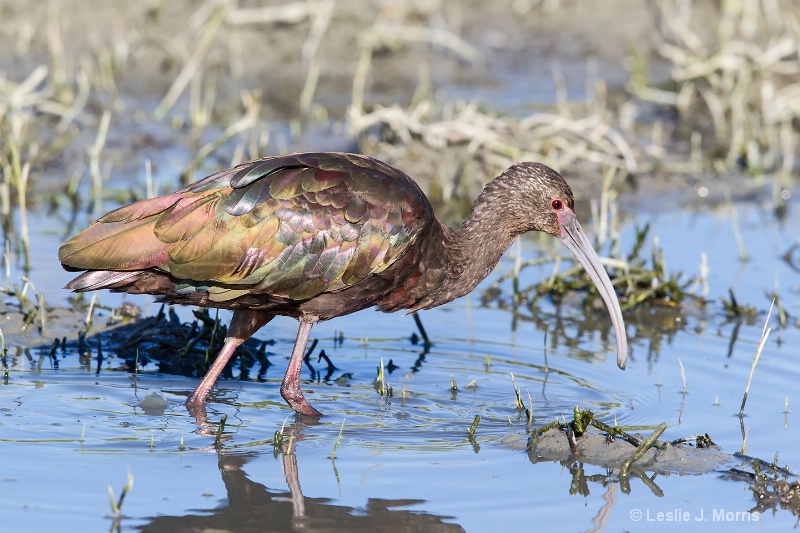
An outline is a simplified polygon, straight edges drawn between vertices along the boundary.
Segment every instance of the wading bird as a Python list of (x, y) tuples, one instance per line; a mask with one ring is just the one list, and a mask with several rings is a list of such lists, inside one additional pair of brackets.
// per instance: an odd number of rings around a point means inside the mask
[(441, 225), (419, 186), (404, 173), (372, 157), (344, 153), (297, 153), (248, 162), (205, 178), (174, 193), (133, 203), (108, 213), (60, 247), (59, 258), (66, 270), (85, 271), (64, 287), (79, 292), (101, 289), (159, 296), (159, 301), (234, 310), (224, 345), (205, 376), (186, 402), (190, 409), (204, 406), (208, 393), (238, 346), (277, 315), (293, 316), (301, 323), (280, 392), (295, 412), (311, 416), (321, 415), (305, 399), (298, 383), (304, 353), (313, 323), (375, 306), (384, 311), (431, 309), (469, 293), (487, 276), (513, 241), (527, 231), (542, 231), (558, 237), (584, 267), (598, 289), (610, 313), (616, 335), (618, 367), (625, 368), (627, 345), (622, 315), (612, 284), (574, 215), (572, 190), (558, 173), (539, 163), (516, 163), (486, 185), (459, 231)]

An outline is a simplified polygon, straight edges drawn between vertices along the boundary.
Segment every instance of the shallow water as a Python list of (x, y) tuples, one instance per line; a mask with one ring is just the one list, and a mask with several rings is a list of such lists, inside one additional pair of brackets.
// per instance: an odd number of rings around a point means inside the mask
[[(739, 262), (729, 211), (668, 212), (639, 216), (638, 224), (650, 221), (672, 270), (696, 275), (702, 251), (709, 257), (710, 303), (705, 310), (688, 310), (679, 321), (630, 313), (626, 317), (631, 350), (625, 373), (614, 365), (614, 339), (604, 312), (585, 311), (580, 305), (563, 305), (559, 314), (552, 303), (543, 299), (532, 323), (505, 310), (480, 307), (480, 292), (421, 315), (434, 347), (423, 357), (409, 338), (417, 331), (412, 317), (366, 311), (315, 326), (312, 333), (337, 367), (330, 379), (311, 382), (308, 367), (301, 376), (306, 397), (326, 414), (317, 422), (295, 418), (277, 392), (296, 331), (295, 321), (278, 318), (256, 336), (275, 339), (264, 381), (221, 380), (207, 409), (211, 427), (199, 427), (181, 404), (197, 380), (160, 374), (149, 364), (136, 376), (115, 369), (120, 362), (108, 353), (100, 371), (82, 365), (73, 348), (57, 352), (58, 368), (42, 355), (50, 350), (33, 348), (30, 357), (10, 356), (8, 380), (0, 388), (0, 436), (4, 453), (0, 506), (3, 530), (93, 531), (113, 527), (107, 491), (110, 485), (118, 496), (130, 471), (136, 482), (123, 503), (122, 531), (187, 531), (204, 528), (235, 531), (344, 530), (461, 530), (530, 529), (532, 524), (556, 524), (563, 530), (674, 528), (677, 522), (714, 531), (794, 528), (797, 518), (788, 510), (750, 515), (756, 502), (746, 482), (729, 479), (724, 472), (743, 463), (736, 458), (704, 475), (650, 474), (648, 483), (632, 476), (627, 495), (606, 468), (578, 462), (533, 461), (525, 449), (529, 433), (524, 415), (515, 407), (511, 373), (526, 405), (532, 402), (535, 428), (564, 415), (569, 421), (574, 406), (592, 409), (602, 421), (647, 435), (661, 422), (667, 422), (666, 441), (707, 433), (723, 452), (733, 454), (743, 447), (738, 411), (765, 317), (763, 313), (750, 323), (727, 320), (718, 301), (732, 286), (739, 301), (767, 310), (767, 293), (777, 289), (790, 316), (787, 329), (771, 318), (773, 329), (757, 367), (746, 408), (747, 454), (794, 469), (800, 465), (799, 432), (793, 411), (798, 370), (796, 358), (799, 273), (780, 257), (795, 243), (799, 228), (792, 203), (784, 223), (750, 204), (736, 205), (737, 218), (751, 261)], [(68, 295), (58, 289), (70, 276), (54, 266), (62, 224), (52, 217), (33, 214), (31, 278), (51, 303), (65, 303)], [(395, 394), (386, 401), (372, 387), (380, 359), (398, 366), (387, 378)], [(150, 415), (135, 405), (152, 390), (162, 390), (169, 406)], [(284, 423), (292, 454), (275, 453), (271, 440)], [(523, 271), (522, 286), (551, 271), (547, 266)], [(213, 434), (222, 415), (228, 415), (221, 445), (215, 448)], [(537, 241), (525, 240), (520, 252), (531, 259), (539, 250)], [(34, 330), (28, 338), (6, 337), (11, 348), (38, 340)], [(153, 313), (157, 308), (148, 298), (125, 298)], [(633, 227), (629, 222), (621, 230), (623, 249), (632, 241)], [(466, 436), (475, 415), (481, 415), (474, 444)], [(484, 285), (513, 264), (513, 251)], [(101, 294), (100, 302), (117, 306), (123, 297)], [(330, 456), (343, 423), (342, 436), (333, 461)], [(684, 395), (678, 358), (684, 367), (687, 387)], [(340, 347), (333, 341), (341, 331), (345, 340)]]

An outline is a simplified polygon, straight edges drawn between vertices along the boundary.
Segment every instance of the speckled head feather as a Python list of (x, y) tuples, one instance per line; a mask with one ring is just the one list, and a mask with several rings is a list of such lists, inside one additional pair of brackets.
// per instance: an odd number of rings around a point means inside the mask
[[(517, 236), (530, 231), (542, 231), (558, 237), (560, 230), (556, 216), (551, 207), (553, 200), (561, 200), (566, 207), (573, 210), (574, 204), (573, 194), (570, 187), (561, 175), (552, 169), (540, 163), (522, 162), (513, 165), (488, 184), (475, 201), (475, 218), (481, 220), (481, 226), (488, 217), (505, 225), (510, 234)], [(485, 209), (491, 212), (485, 215), (478, 212)]]

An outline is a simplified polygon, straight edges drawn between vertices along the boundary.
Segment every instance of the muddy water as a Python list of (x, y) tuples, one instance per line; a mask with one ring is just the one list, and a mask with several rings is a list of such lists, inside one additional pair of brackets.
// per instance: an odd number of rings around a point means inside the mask
[[(293, 320), (277, 319), (257, 335), (275, 341), (268, 353), (271, 365), (262, 376), (221, 381), (208, 407), (209, 427), (199, 426), (181, 405), (197, 380), (161, 374), (153, 364), (141, 368), (136, 379), (108, 352), (98, 372), (95, 361), (81, 363), (73, 343), (50, 359), (48, 346), (19, 353), (15, 349), (75, 331), (78, 315), (55, 320), (44, 333), (7, 334), (9, 373), (0, 390), (0, 436), (4, 459), (0, 487), (3, 530), (99, 531), (114, 526), (107, 491), (110, 485), (118, 496), (130, 471), (135, 484), (125, 498), (118, 524), (123, 531), (190, 531), (204, 528), (230, 531), (351, 530), (399, 529), (424, 531), (530, 529), (533, 524), (556, 524), (566, 530), (674, 529), (676, 522), (713, 531), (787, 529), (798, 520), (788, 509), (749, 514), (757, 504), (746, 478), (730, 469), (752, 470), (751, 463), (731, 455), (743, 449), (738, 411), (765, 316), (748, 321), (727, 318), (718, 302), (676, 317), (627, 315), (631, 352), (627, 371), (619, 371), (614, 364), (614, 340), (603, 314), (542, 301), (533, 321), (505, 310), (481, 307), (478, 293), (421, 315), (434, 344), (427, 354), (409, 339), (417, 330), (412, 318), (366, 311), (316, 326), (313, 333), (337, 368), (326, 378), (324, 364), (313, 359), (302, 375), (306, 396), (327, 415), (316, 422), (296, 418), (281, 400), (277, 390), (296, 331)], [(771, 319), (773, 330), (756, 369), (744, 419), (747, 455), (800, 469), (799, 427), (795, 418), (798, 332), (796, 295), (800, 274), (780, 257), (795, 243), (799, 228), (794, 203), (783, 222), (751, 203), (733, 206), (750, 261), (740, 263), (729, 209), (640, 214), (637, 223), (651, 222), (671, 270), (698, 274), (701, 252), (709, 256), (709, 300), (717, 302), (732, 286), (739, 301), (767, 310), (766, 292), (778, 291), (790, 316), (786, 329)], [(647, 435), (661, 422), (667, 422), (666, 441), (707, 433), (719, 447), (721, 462), (692, 459), (632, 478), (624, 487), (602, 463), (574, 458), (558, 461), (542, 452), (527, 453), (528, 421), (515, 406), (511, 372), (526, 404), (532, 403), (535, 428), (572, 413), (574, 406), (591, 409), (605, 422)], [(61, 239), (59, 219), (38, 213), (31, 222), (33, 279), (51, 304), (66, 304), (68, 295), (58, 289), (70, 277), (56, 268), (53, 255)], [(387, 376), (394, 396), (383, 399), (372, 386), (380, 359), (397, 367)], [(167, 405), (148, 411), (136, 405), (152, 391), (162, 392)], [(282, 426), (292, 453), (276, 453), (271, 439)], [(520, 250), (525, 259), (540, 254), (539, 242), (525, 240)], [(550, 268), (523, 271), (521, 285), (550, 274)], [(157, 309), (147, 298), (127, 298), (150, 314)], [(228, 415), (220, 446), (215, 446), (216, 423)], [(621, 228), (622, 242), (631, 242), (634, 228), (630, 221)], [(467, 430), (476, 415), (482, 416), (473, 443)], [(99, 301), (116, 307), (124, 298), (103, 294)], [(514, 259), (509, 255), (498, 270), (509, 269)], [(341, 441), (332, 460), (332, 450), (342, 427)], [(685, 395), (678, 359), (685, 370)], [(14, 267), (12, 281), (22, 274)]]

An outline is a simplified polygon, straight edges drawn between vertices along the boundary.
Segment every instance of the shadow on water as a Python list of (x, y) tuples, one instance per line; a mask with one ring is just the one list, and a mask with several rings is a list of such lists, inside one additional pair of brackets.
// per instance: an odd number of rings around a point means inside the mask
[(378, 524), (391, 525), (391, 530), (408, 531), (456, 532), (465, 530), (460, 525), (448, 523), (452, 518), (402, 508), (425, 503), (420, 500), (387, 500), (371, 497), (361, 509), (338, 505), (330, 499), (304, 497), (300, 483), (297, 456), (292, 453), (280, 455), (287, 489), (271, 488), (251, 480), (243, 467), (258, 453), (230, 453), (218, 450), (218, 467), (227, 497), (217, 506), (206, 510), (200, 509), (181, 516), (158, 516), (144, 519), (145, 523), (135, 528), (139, 531), (173, 533), (183, 531), (207, 531), (211, 530), (244, 532), (269, 530), (276, 531), (331, 531), (375, 531)]
[[(227, 496), (208, 509), (198, 508), (179, 516), (163, 515), (141, 519), (135, 529), (145, 532), (170, 532), (204, 530), (239, 531), (263, 531), (265, 527), (277, 531), (303, 530), (308, 531), (374, 531), (383, 527), (405, 531), (464, 531), (454, 517), (404, 508), (423, 506), (427, 500), (368, 498), (364, 506), (354, 507), (337, 504), (334, 499), (306, 497), (301, 489), (299, 459), (288, 447), (306, 439), (305, 431), (319, 424), (315, 421), (302, 420), (286, 426), (283, 432), (284, 440), (274, 448), (273, 456), (281, 465), (287, 488), (269, 487), (250, 478), (245, 468), (248, 462), (264, 460), (265, 452), (238, 452), (228, 449), (224, 439), (216, 444), (217, 466)], [(607, 527), (611, 511), (619, 504), (617, 490), (630, 495), (636, 483), (655, 497), (662, 498), (666, 493), (659, 480), (667, 483), (672, 474), (693, 475), (717, 472), (720, 479), (743, 485), (753, 494), (755, 505), (746, 511), (738, 511), (739, 520), (758, 521), (761, 514), (785, 509), (800, 517), (800, 486), (792, 472), (747, 456), (725, 454), (712, 443), (703, 444), (685, 441), (659, 444), (659, 448), (651, 449), (624, 474), (608, 461), (619, 463), (635, 448), (613, 445), (621, 440), (596, 433), (582, 435), (571, 452), (567, 434), (559, 430), (548, 430), (528, 445), (527, 456), (532, 465), (557, 463), (569, 475), (568, 494), (588, 498), (594, 486), (603, 492), (602, 503), (591, 520), (597, 526)], [(330, 464), (338, 485), (339, 475), (335, 460), (331, 455)]]

